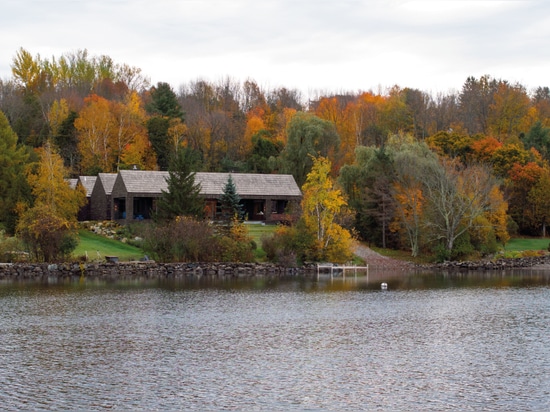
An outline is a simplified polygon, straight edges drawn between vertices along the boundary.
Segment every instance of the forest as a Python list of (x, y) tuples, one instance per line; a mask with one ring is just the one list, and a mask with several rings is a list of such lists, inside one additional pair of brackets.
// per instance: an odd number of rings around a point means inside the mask
[(488, 76), (466, 78), (461, 90), (433, 95), (421, 90), (395, 86), (384, 90), (321, 94), (306, 101), (300, 91), (283, 87), (265, 90), (252, 79), (240, 83), (228, 77), (212, 82), (198, 79), (175, 88), (164, 82), (153, 85), (139, 68), (117, 63), (107, 56), (90, 56), (85, 49), (46, 59), (21, 48), (12, 58), (12, 78), (0, 80), (0, 165), (0, 221), (7, 232), (14, 233), (21, 217), (22, 204), (31, 204), (38, 196), (32, 180), (41, 178), (34, 165), (52, 150), (61, 160), (65, 178), (138, 167), (145, 170), (169, 170), (170, 160), (183, 148), (196, 154), (195, 171), (291, 173), (302, 188), (317, 161), (331, 166), (327, 173), (344, 200), (335, 221), (359, 239), (381, 247), (409, 250), (412, 256), (435, 253), (439, 260), (494, 253), (514, 235), (545, 236), (550, 210), (550, 88), (542, 86), (530, 91), (520, 84)]

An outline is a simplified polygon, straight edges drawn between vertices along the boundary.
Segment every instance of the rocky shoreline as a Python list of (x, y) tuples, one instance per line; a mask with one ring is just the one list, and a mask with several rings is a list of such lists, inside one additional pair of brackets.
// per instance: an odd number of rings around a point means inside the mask
[[(485, 271), (511, 269), (531, 268), (550, 269), (550, 255), (545, 255), (543, 256), (529, 257), (480, 261), (469, 261), (461, 262), (451, 261), (425, 266), (431, 270), (447, 270), (466, 271), (478, 270)], [(419, 267), (423, 267), (421, 264)]]
[[(300, 267), (289, 268), (272, 264), (260, 263), (159, 263), (151, 261), (145, 262), (65, 263), (56, 264), (20, 263), (0, 263), (0, 280), (32, 280), (84, 278), (111, 280), (152, 279), (177, 279), (197, 277), (234, 278), (269, 277), (304, 276), (315, 276), (317, 272), (316, 265), (312, 264)], [(531, 268), (550, 270), (550, 254), (545, 256), (510, 259), (500, 259), (492, 261), (462, 262), (447, 262), (430, 265), (416, 265), (405, 262), (396, 263), (391, 259), (386, 259), (382, 265), (379, 261), (374, 265), (368, 267), (374, 270), (384, 270), (404, 272), (439, 271), (488, 271), (512, 269)]]
[(68, 263), (53, 264), (25, 263), (0, 263), (0, 280), (35, 280), (56, 278), (65, 279), (79, 277), (110, 280), (149, 279), (178, 279), (190, 277), (240, 277), (244, 278), (262, 276), (280, 277), (285, 276), (311, 275), (315, 273), (315, 266), (309, 266), (294, 268), (289, 268), (271, 264), (239, 263), (159, 263), (152, 261), (145, 262)]

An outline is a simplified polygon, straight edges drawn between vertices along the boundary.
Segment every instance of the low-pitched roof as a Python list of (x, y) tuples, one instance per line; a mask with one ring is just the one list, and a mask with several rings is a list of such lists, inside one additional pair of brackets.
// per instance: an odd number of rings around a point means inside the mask
[(92, 191), (94, 186), (97, 179), (97, 176), (80, 176), (79, 179), (80, 184), (85, 188), (86, 194), (87, 197), (91, 196)]
[(201, 194), (207, 196), (219, 196), (223, 194), (224, 188), (228, 181), (230, 174), (237, 190), (236, 191), (240, 197), (271, 197), (275, 196), (294, 197), (301, 197), (302, 194), (292, 175), (284, 174), (261, 174), (239, 173), (218, 173), (198, 172), (195, 176), (195, 181), (201, 185)]
[[(195, 182), (200, 184), (201, 188), (200, 194), (206, 197), (218, 197), (222, 195), (230, 175), (235, 185), (238, 195), (243, 198), (258, 197), (272, 197), (276, 196), (300, 198), (302, 194), (292, 175), (286, 174), (262, 174), (197, 172), (195, 175)], [(154, 194), (159, 194), (163, 191), (168, 191), (167, 180), (169, 176), (169, 172), (161, 171), (150, 171), (120, 170), (119, 175), (123, 182), (126, 189), (129, 193)]]

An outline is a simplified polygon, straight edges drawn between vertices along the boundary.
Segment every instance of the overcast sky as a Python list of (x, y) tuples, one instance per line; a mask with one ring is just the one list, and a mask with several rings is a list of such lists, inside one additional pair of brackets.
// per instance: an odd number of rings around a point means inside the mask
[(378, 90), (395, 85), (420, 89), (432, 93), (459, 90), (468, 76), (490, 75), (495, 78), (521, 83), (530, 89), (540, 86), (550, 86), (550, 1), (441, 0), (91, 0), (3, 0), (0, 16), (0, 79), (10, 79), (12, 59), (20, 47), (47, 59), (86, 48), (91, 56), (108, 55), (116, 62), (138, 67), (155, 84), (160, 81), (169, 82), (175, 90), (182, 84), (199, 79), (215, 82), (227, 76), (238, 81), (252, 79), (265, 88), (283, 87), (300, 89), (303, 93)]

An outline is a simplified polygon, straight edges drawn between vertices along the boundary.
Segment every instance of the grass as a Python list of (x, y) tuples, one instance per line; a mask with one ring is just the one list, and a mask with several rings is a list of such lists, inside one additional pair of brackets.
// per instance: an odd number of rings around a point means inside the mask
[(505, 251), (518, 251), (539, 250), (543, 250), (547, 251), (550, 243), (550, 239), (546, 238), (513, 238), (506, 244)]
[(261, 239), (263, 235), (272, 235), (275, 231), (278, 225), (272, 225), (250, 224), (246, 225), (249, 234), (260, 248), (261, 246)]
[(83, 229), (78, 232), (80, 240), (79, 244), (73, 253), (73, 257), (77, 258), (81, 256), (85, 256), (87, 251), (88, 257), (91, 260), (99, 260), (104, 261), (106, 256), (117, 256), (122, 261), (138, 260), (143, 257), (143, 251), (137, 247), (129, 245), (119, 241), (95, 234), (87, 230)]
[[(521, 252), (536, 251), (548, 251), (550, 240), (549, 238), (526, 238), (523, 237), (519, 238), (512, 238), (506, 245), (504, 255), (509, 257), (514, 256), (518, 257), (526, 254)], [(421, 255), (421, 256), (415, 258), (411, 257), (409, 251), (378, 248), (371, 245), (371, 249), (383, 255), (395, 259), (409, 261), (419, 264), (430, 263), (433, 257)]]
[[(105, 256), (118, 256), (119, 260), (123, 261), (138, 260), (144, 255), (142, 250), (134, 246), (129, 245), (119, 241), (95, 234), (87, 230), (83, 229), (79, 231), (79, 244), (72, 255), (76, 258), (87, 255), (90, 260), (105, 260)], [(259, 261), (265, 259), (265, 253), (261, 247), (261, 239), (263, 235), (268, 235), (273, 234), (277, 226), (273, 225), (248, 224), (246, 226), (250, 235), (257, 244), (255, 255)]]
[(257, 262), (262, 262), (266, 260), (266, 253), (262, 248), (262, 244), (261, 240), (264, 235), (268, 236), (273, 234), (278, 226), (276, 225), (247, 224), (248, 233), (252, 238), (256, 244), (257, 247), (254, 251), (254, 256)]

